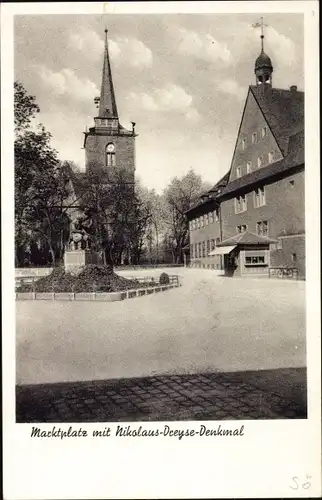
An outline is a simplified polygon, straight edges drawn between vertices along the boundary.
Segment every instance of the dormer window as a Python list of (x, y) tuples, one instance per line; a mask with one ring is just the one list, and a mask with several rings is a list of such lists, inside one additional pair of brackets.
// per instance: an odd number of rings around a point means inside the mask
[(257, 142), (257, 132), (253, 132), (252, 135), (252, 144), (256, 144)]
[(115, 147), (113, 143), (109, 143), (106, 147), (106, 166), (108, 167), (112, 167), (116, 166)]

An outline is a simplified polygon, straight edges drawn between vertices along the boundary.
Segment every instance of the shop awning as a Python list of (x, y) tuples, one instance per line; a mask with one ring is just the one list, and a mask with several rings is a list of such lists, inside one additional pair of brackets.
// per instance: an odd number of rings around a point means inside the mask
[(234, 245), (230, 246), (224, 246), (218, 247), (213, 250), (208, 254), (209, 256), (218, 255), (223, 255), (228, 254), (238, 245)]

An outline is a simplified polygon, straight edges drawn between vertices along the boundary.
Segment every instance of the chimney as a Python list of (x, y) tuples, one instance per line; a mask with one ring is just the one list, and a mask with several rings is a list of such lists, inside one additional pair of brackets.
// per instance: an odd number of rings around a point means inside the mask
[(296, 92), (297, 90), (297, 86), (296, 85), (292, 85), (291, 87), (290, 85), (290, 91), (292, 92)]

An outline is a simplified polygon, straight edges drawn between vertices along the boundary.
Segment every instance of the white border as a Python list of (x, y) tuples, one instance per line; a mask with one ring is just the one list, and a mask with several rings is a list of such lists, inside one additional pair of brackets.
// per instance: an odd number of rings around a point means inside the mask
[[(285, 1), (281, 2), (222, 2), (74, 3), (26, 3), (2, 4), (1, 29), (2, 165), (2, 214), (3, 300), (4, 321), (3, 328), (4, 496), (8, 500), (40, 499), (105, 498), (192, 498), (316, 497), (321, 495), (320, 370), (320, 309), (319, 208), (319, 127), (318, 2)], [(42, 440), (30, 439), (31, 424), (15, 424), (14, 382), (15, 378), (14, 295), (13, 191), (13, 14), (35, 14), (170, 13), (260, 13), (264, 11), (281, 13), (302, 12), (305, 16), (306, 164), (307, 264), (307, 350), (308, 354), (309, 420), (261, 421), (245, 422), (245, 437), (224, 440), (206, 438), (177, 440), (171, 439), (135, 439), (67, 440)], [(307, 474), (312, 477), (311, 489), (295, 491), (289, 488), (293, 476), (305, 479)], [(188, 423), (179, 423), (175, 427), (186, 428)], [(86, 424), (81, 427), (90, 430), (95, 425)], [(155, 428), (156, 424), (146, 423), (145, 427)], [(232, 425), (244, 423), (236, 420)], [(52, 428), (47, 424), (42, 428)]]

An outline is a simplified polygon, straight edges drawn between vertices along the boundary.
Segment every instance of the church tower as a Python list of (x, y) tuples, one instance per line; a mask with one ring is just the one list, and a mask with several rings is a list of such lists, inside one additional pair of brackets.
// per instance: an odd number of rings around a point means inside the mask
[(109, 54), (107, 34), (109, 30), (105, 29), (105, 44), (103, 65), (100, 97), (95, 97), (94, 101), (98, 109), (98, 116), (94, 116), (94, 126), (84, 133), (85, 165), (86, 172), (95, 172), (102, 176), (102, 180), (109, 182), (116, 182), (120, 179), (128, 183), (134, 183), (135, 171), (135, 123), (132, 121), (132, 130), (127, 130), (120, 124), (118, 114), (113, 83)]

